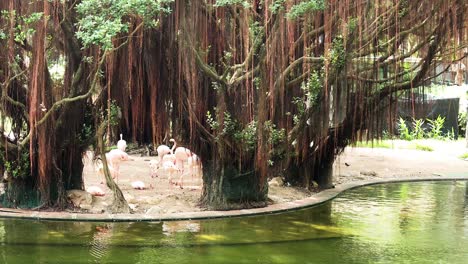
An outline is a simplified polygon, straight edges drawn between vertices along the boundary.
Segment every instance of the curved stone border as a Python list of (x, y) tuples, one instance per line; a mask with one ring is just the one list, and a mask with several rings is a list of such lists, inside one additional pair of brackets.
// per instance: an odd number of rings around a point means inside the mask
[(10, 218), (36, 220), (61, 221), (77, 221), (100, 222), (140, 222), (142, 221), (151, 222), (189, 220), (200, 220), (248, 216), (271, 214), (306, 208), (322, 204), (334, 198), (345, 191), (360, 187), (378, 184), (404, 182), (437, 181), (462, 180), (468, 180), (468, 174), (464, 173), (466, 175), (449, 177), (445, 176), (422, 177), (396, 178), (381, 179), (351, 182), (339, 185), (332, 189), (328, 189), (301, 200), (276, 204), (261, 208), (226, 211), (211, 211), (193, 212), (175, 213), (160, 215), (134, 214), (97, 214), (52, 212), (44, 212), (10, 209), (0, 208), (0, 218)]

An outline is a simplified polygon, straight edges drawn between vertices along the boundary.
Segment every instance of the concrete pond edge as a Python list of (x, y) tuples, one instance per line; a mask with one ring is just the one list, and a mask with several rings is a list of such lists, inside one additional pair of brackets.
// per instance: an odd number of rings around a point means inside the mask
[(441, 175), (428, 177), (416, 177), (377, 179), (358, 181), (338, 185), (334, 188), (325, 190), (303, 199), (289, 202), (274, 204), (261, 208), (246, 209), (226, 211), (205, 211), (174, 213), (157, 215), (145, 214), (99, 214), (81, 213), (59, 212), (46, 212), (4, 208), (0, 208), (0, 218), (10, 218), (27, 220), (50, 221), (72, 221), (95, 222), (151, 222), (172, 221), (195, 220), (201, 220), (262, 215), (274, 214), (307, 208), (319, 205), (329, 201), (346, 191), (361, 187), (379, 184), (407, 182), (436, 181), (468, 181), (468, 173), (463, 173), (462, 175), (450, 176)]

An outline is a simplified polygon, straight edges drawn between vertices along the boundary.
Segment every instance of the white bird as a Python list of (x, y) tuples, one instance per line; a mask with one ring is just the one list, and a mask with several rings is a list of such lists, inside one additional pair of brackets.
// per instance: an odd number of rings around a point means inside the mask
[(159, 160), (150, 160), (149, 165), (149, 170), (150, 168), (149, 172), (152, 179), (153, 178), (158, 177), (157, 172), (159, 168)]
[(202, 166), (200, 158), (195, 154), (194, 154), (187, 159), (187, 164), (189, 169), (191, 173), (192, 179), (192, 183), (194, 174), (201, 175)]
[(180, 171), (175, 165), (172, 161), (165, 161), (164, 163), (163, 161), (162, 168), (163, 168), (165, 172), (169, 174), (168, 178), (169, 184), (173, 184), (172, 177), (174, 172), (178, 172)]
[(145, 182), (139, 181), (133, 181), (135, 182), (131, 182), (132, 189), (133, 188), (138, 190), (142, 190), (146, 189), (146, 187), (144, 183)]
[(127, 153), (118, 149), (114, 149), (107, 153), (106, 152), (106, 157), (108, 164), (108, 166), (112, 167), (114, 173), (112, 176), (118, 180), (118, 178), (120, 175), (120, 163), (125, 161), (129, 161), (132, 160)]
[(158, 146), (156, 150), (158, 154), (159, 160), (159, 164), (162, 164), (163, 160), (163, 157), (168, 154), (173, 154), (173, 152), (175, 148), (175, 140), (173, 139), (168, 140), (171, 142), (174, 142), (174, 144), (172, 148), (170, 148), (166, 145), (162, 145)]
[(151, 160), (149, 163), (150, 172), (150, 176), (153, 178), (158, 177), (158, 170), (161, 168), (165, 169), (166, 171), (168, 170), (164, 168), (164, 164), (166, 163), (166, 167), (175, 167), (175, 165), (176, 159), (174, 154), (170, 153), (163, 156), (162, 161), (159, 160), (161, 159), (155, 160)]
[(176, 159), (176, 165), (177, 165), (179, 169), (183, 170), (184, 168), (184, 162), (189, 160), (188, 159), (193, 155), (193, 152), (190, 150), (184, 147), (177, 147), (175, 150), (174, 154)]
[(123, 136), (124, 135), (120, 134), (120, 139), (117, 143), (117, 148), (122, 151), (125, 152), (127, 145), (125, 140), (123, 140)]
[(174, 144), (173, 149), (175, 148), (174, 154), (176, 159), (175, 163), (178, 169), (178, 170), (182, 172), (178, 183), (181, 188), (183, 188), (183, 178), (185, 174), (184, 171), (184, 165), (185, 161), (188, 161), (191, 156), (192, 158), (191, 162), (194, 163), (196, 158), (194, 159), (192, 156), (195, 154), (189, 149), (184, 147), (177, 147), (176, 149), (176, 143), (174, 139)]
[(164, 155), (163, 160), (163, 162), (168, 161), (173, 162), (175, 165), (176, 161), (176, 156), (173, 154), (172, 153)]
[(86, 189), (87, 192), (94, 196), (104, 196), (105, 194), (105, 192), (99, 187), (95, 186), (91, 186)]

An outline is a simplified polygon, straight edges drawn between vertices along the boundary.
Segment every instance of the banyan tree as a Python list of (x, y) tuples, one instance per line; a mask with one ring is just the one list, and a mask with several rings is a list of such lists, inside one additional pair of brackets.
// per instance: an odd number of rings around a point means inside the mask
[[(308, 188), (316, 184), (325, 188), (331, 186), (332, 164), (337, 155), (366, 129), (371, 137), (378, 137), (383, 129), (391, 129), (398, 96), (421, 88), (442, 73), (439, 66), (458, 62), (466, 56), (467, 35), (465, 14), (468, 6), (463, 0), (386, 1), (276, 0), (249, 1), (245, 0), (144, 0), (18, 1), (1, 1), (0, 66), (2, 132), (10, 131), (12, 136), (2, 133), (0, 169), (9, 175), (3, 200), (14, 206), (36, 200), (47, 206), (64, 205), (64, 190), (82, 187), (82, 153), (96, 141), (97, 125), (108, 119), (107, 139), (111, 139), (121, 132), (134, 143), (159, 145), (172, 137), (185, 144), (202, 158), (204, 187), (201, 201), (210, 208), (226, 209), (240, 203), (246, 206), (260, 206), (266, 203), (268, 190), (267, 178), (281, 175), (291, 183)], [(122, 118), (111, 128), (111, 113), (116, 105)], [(57, 73), (57, 66), (65, 70)]]

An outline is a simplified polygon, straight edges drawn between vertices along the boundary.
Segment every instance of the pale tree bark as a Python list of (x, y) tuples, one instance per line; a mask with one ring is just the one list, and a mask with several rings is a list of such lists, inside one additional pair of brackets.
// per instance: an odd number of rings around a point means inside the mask
[[(468, 122), (466, 122), (465, 136), (466, 144), (466, 148), (468, 148)], [(468, 105), (467, 107), (467, 116), (468, 114)], [(468, 115), (466, 118), (468, 119)]]
[(102, 162), (104, 175), (106, 180), (106, 185), (112, 190), (113, 194), (113, 200), (112, 204), (110, 208), (111, 213), (130, 213), (131, 210), (120, 188), (115, 182), (112, 177), (108, 166), (106, 157), (105, 152), (105, 146), (103, 138), (107, 127), (107, 122), (103, 122), (100, 126), (96, 134), (97, 138), (98, 146)]

